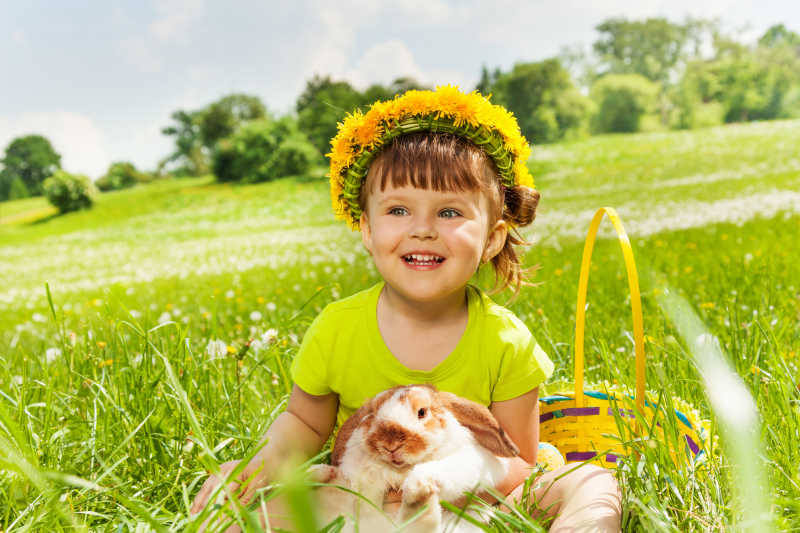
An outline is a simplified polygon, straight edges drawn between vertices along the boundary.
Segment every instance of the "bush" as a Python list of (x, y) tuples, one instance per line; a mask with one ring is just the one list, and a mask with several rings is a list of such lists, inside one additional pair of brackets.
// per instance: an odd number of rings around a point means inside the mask
[(598, 133), (627, 132), (635, 132), (639, 130), (641, 117), (646, 113), (654, 109), (659, 89), (657, 84), (638, 74), (627, 74), (625, 75), (607, 75), (597, 81), (591, 89), (591, 97), (597, 104), (597, 110), (592, 121), (593, 130)]
[(126, 162), (116, 162), (111, 164), (106, 174), (96, 181), (95, 185), (102, 191), (118, 190), (131, 187), (137, 184), (151, 181), (151, 177), (144, 173), (138, 171), (132, 163)]
[(291, 175), (306, 174), (320, 159), (319, 153), (303, 134), (299, 132), (296, 122), (288, 116), (276, 121), (259, 120), (250, 122), (242, 127), (233, 136), (218, 143), (213, 155), (213, 170), (219, 181), (238, 181), (248, 183), (268, 181)]
[(51, 177), (47, 178), (43, 184), (44, 193), (48, 200), (62, 213), (90, 208), (93, 203), (93, 198), (96, 193), (96, 188), (88, 177), (84, 175), (74, 175), (62, 170), (58, 170)]
[(583, 132), (592, 104), (574, 86), (567, 70), (563, 68), (558, 60), (552, 59), (541, 62), (516, 64), (510, 72), (499, 74), (491, 89), (494, 101), (508, 108), (517, 118), (523, 135), (530, 141), (536, 143), (558, 141), (567, 138), (575, 138)]

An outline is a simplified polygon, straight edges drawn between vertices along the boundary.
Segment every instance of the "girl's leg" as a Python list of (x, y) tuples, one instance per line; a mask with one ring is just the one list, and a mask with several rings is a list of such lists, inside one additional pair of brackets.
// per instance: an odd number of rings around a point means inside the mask
[[(533, 486), (531, 500), (537, 502), (538, 509), (548, 509), (546, 516), (554, 517), (549, 532), (619, 532), (621, 517), (621, 497), (616, 479), (612, 471), (592, 464), (585, 464), (578, 467), (573, 463), (550, 472), (546, 472), (537, 479)], [(522, 496), (523, 485), (519, 485), (509, 496), (518, 502)]]

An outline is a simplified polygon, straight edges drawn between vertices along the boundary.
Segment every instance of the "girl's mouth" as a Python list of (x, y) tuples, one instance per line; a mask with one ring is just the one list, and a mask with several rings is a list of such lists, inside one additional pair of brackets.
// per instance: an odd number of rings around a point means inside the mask
[(409, 265), (414, 266), (434, 266), (442, 263), (445, 261), (445, 257), (427, 254), (410, 254), (403, 256), (403, 260)]

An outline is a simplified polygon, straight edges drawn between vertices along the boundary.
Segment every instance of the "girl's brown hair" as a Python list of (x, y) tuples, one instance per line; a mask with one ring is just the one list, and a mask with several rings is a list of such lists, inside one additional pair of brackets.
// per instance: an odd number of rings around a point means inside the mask
[(528, 269), (522, 269), (514, 246), (531, 244), (523, 239), (516, 229), (533, 223), (540, 196), (537, 191), (526, 187), (506, 187), (502, 184), (494, 161), (480, 148), (467, 139), (448, 133), (419, 132), (400, 136), (392, 140), (376, 157), (370, 166), (365, 182), (361, 189), (359, 205), (365, 212), (368, 194), (377, 186), (384, 190), (389, 182), (396, 187), (409, 186), (437, 191), (479, 191), (485, 193), (488, 200), (490, 212), (489, 227), (502, 218), (507, 223), (508, 231), (505, 243), (501, 250), (491, 261), (495, 271), (495, 286), (493, 292), (498, 292), (510, 286), (514, 288), (514, 297), (523, 285), (527, 285)]

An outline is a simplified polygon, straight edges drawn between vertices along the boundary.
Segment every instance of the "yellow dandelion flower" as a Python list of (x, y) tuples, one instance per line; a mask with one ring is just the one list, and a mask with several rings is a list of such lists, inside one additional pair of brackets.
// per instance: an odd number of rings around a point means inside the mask
[(713, 302), (704, 302), (700, 304), (700, 307), (704, 309), (712, 309), (715, 307), (715, 303)]
[(98, 348), (103, 349), (106, 347), (106, 342), (102, 341), (97, 341), (96, 344)]
[(330, 159), (330, 182), (332, 207), (337, 217), (345, 219), (353, 229), (358, 229), (360, 211), (355, 201), (367, 170), (361, 158), (381, 148), (393, 129), (402, 123), (404, 131), (428, 131), (432, 129), (463, 135), (469, 134), (491, 139), (492, 145), (501, 147), (489, 154), (497, 164), (503, 183), (509, 186), (535, 187), (526, 163), (530, 155), (530, 147), (522, 135), (518, 124), (512, 113), (501, 107), (490, 103), (489, 99), (476, 92), (464, 93), (455, 85), (443, 85), (432, 91), (411, 90), (388, 101), (374, 103), (366, 113), (356, 110), (348, 114), (337, 126), (338, 133), (331, 141), (331, 152), (326, 154)]

